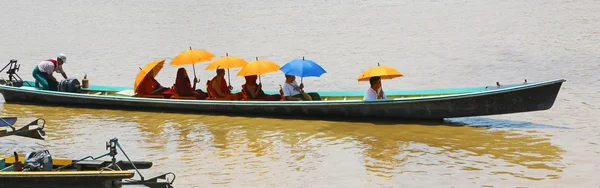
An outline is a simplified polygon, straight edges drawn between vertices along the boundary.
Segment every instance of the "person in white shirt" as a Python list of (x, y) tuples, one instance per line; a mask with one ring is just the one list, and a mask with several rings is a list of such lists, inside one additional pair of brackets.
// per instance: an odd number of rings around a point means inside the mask
[(371, 77), (370, 79), (370, 83), (371, 87), (367, 90), (364, 96), (363, 100), (370, 100), (383, 99), (387, 99), (387, 98), (381, 86), (381, 81), (380, 77)]
[(295, 80), (296, 77), (292, 75), (285, 75), (286, 77), (286, 81), (283, 87), (282, 88), (284, 99), (290, 101), (297, 101), (308, 100), (308, 101), (312, 100), (312, 97), (304, 92), (303, 90), (304, 86), (303, 84), (298, 85), (296, 81)]
[(61, 73), (64, 78), (68, 78), (66, 74), (62, 67), (62, 66), (66, 61), (66, 56), (62, 53), (57, 56), (57, 59), (50, 59), (40, 62), (33, 70), (32, 74), (36, 82), (36, 86), (40, 85), (42, 90), (49, 90), (56, 91), (58, 88), (58, 82), (52, 74), (55, 72)]

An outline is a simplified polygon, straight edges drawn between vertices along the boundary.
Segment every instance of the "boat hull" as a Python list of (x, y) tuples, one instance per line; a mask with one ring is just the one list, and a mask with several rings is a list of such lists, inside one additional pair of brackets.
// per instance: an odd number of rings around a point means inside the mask
[(2, 182), (2, 187), (38, 188), (36, 187), (58, 188), (84, 187), (97, 188), (114, 188), (121, 187), (121, 183), (123, 179), (131, 178), (135, 175), (133, 171), (111, 171), (108, 170), (104, 171), (84, 171), (62, 172), (0, 172), (0, 182)]
[(491, 86), (484, 91), (460, 94), (440, 96), (365, 101), (361, 100), (337, 101), (231, 101), (197, 100), (156, 99), (146, 98), (90, 95), (86, 94), (44, 91), (0, 85), (0, 91), (7, 103), (26, 103), (44, 105), (78, 106), (90, 108), (100, 108), (169, 111), (188, 113), (199, 113), (255, 116), (298, 116), (324, 118), (342, 117), (347, 118), (363, 118), (367, 117), (378, 118), (437, 120), (445, 118), (479, 116), (504, 114), (545, 110), (550, 109), (553, 105), (564, 79), (543, 82), (524, 84), (512, 87), (501, 87)]

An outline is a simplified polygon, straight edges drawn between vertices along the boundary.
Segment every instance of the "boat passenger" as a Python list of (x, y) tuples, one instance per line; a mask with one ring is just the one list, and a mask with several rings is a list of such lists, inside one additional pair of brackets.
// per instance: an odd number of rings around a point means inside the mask
[(282, 89), (285, 100), (296, 101), (301, 101), (301, 100), (305, 101), (320, 100), (320, 96), (316, 93), (305, 93), (303, 89), (305, 85), (301, 84), (299, 86), (295, 80), (296, 77), (292, 75), (285, 75), (286, 79), (285, 83)]
[(57, 79), (53, 76), (53, 72), (57, 72), (62, 74), (63, 78), (67, 79), (67, 75), (61, 66), (66, 62), (66, 56), (60, 52), (56, 59), (50, 59), (40, 62), (33, 70), (32, 74), (36, 82), (36, 88), (40, 85), (42, 90), (46, 90), (57, 91), (58, 89), (58, 83)]
[(371, 77), (370, 79), (370, 83), (371, 87), (367, 90), (364, 96), (363, 100), (370, 100), (383, 99), (387, 99), (387, 97), (382, 89), (381, 81), (380, 77)]
[(246, 83), (242, 85), (242, 93), (244, 97), (244, 99), (249, 100), (260, 100), (273, 101), (277, 101), (281, 100), (281, 95), (277, 94), (273, 95), (266, 95), (262, 89), (262, 84), (258, 84), (256, 83), (257, 77), (256, 75), (252, 75), (250, 76), (245, 76)]
[(178, 95), (183, 96), (192, 96), (197, 98), (195, 99), (204, 99), (209, 96), (208, 95), (200, 89), (195, 89), (196, 87), (196, 83), (195, 81), (192, 88), (186, 69), (185, 71), (185, 68), (179, 68), (177, 72), (177, 75), (175, 83), (175, 91)]
[(217, 75), (211, 80), (208, 82), (207, 89), (209, 93), (209, 97), (212, 98), (216, 99), (235, 100), (239, 100), (243, 98), (241, 92), (233, 94), (231, 93), (232, 87), (233, 86), (228, 86), (226, 81), (224, 77), (225, 75), (225, 70), (223, 69), (217, 69), (216, 71)]
[(168, 88), (162, 86), (154, 77), (153, 70), (150, 70), (150, 71), (144, 78), (140, 83), (137, 90), (137, 94), (138, 96), (149, 95), (159, 95), (168, 90)]

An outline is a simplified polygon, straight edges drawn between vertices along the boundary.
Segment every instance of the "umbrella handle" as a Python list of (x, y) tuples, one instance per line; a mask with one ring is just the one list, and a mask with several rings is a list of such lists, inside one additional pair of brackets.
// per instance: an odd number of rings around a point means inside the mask
[(196, 78), (195, 65), (193, 64), (194, 79), (195, 78)]
[(229, 68), (227, 69), (228, 79), (228, 83), (231, 88), (231, 84), (230, 77)]

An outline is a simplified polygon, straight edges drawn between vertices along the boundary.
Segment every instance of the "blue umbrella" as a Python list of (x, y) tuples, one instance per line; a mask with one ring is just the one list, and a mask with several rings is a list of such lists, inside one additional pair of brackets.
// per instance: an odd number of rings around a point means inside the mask
[(302, 78), (305, 77), (318, 77), (327, 72), (323, 69), (323, 68), (313, 61), (311, 60), (305, 60), (304, 57), (301, 59), (296, 59), (290, 62), (289, 62), (280, 68), (280, 70), (284, 72), (284, 74), (289, 75), (298, 76)]

